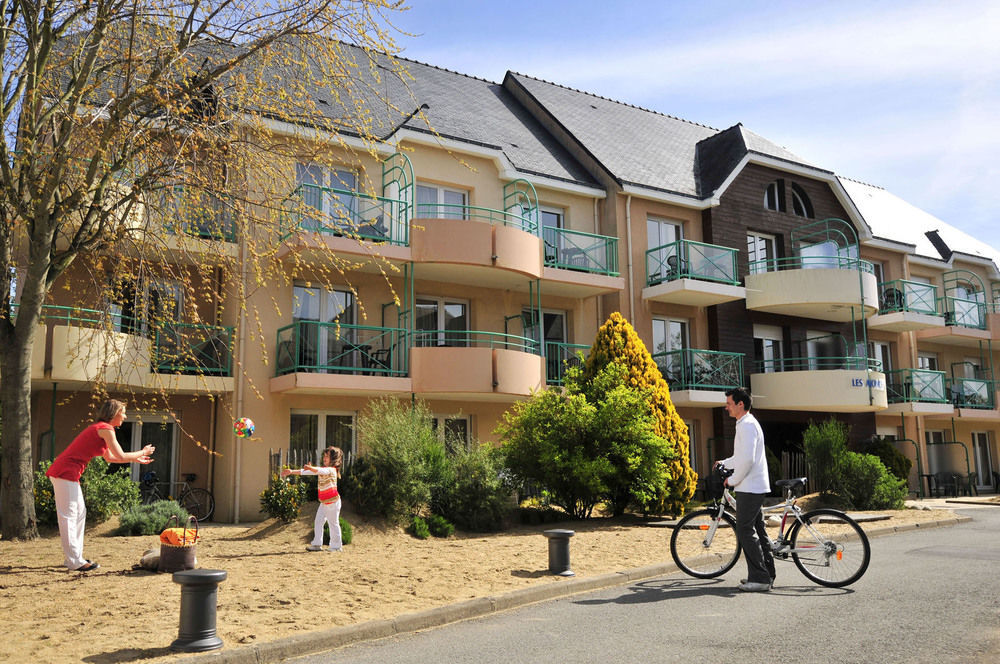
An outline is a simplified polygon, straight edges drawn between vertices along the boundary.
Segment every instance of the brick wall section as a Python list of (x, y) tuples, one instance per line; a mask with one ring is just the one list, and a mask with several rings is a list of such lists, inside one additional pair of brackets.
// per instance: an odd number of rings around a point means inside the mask
[[(720, 205), (703, 212), (703, 233), (707, 243), (738, 248), (738, 270), (741, 280), (748, 273), (747, 231), (757, 231), (775, 236), (777, 255), (784, 258), (791, 252), (791, 231), (814, 221), (833, 217), (848, 220), (848, 215), (827, 183), (752, 164), (747, 166), (722, 196)], [(709, 337), (711, 347), (723, 351), (744, 353), (745, 382), (749, 386), (749, 374), (754, 372), (753, 324), (757, 323), (783, 327), (785, 332), (784, 346), (787, 354), (795, 341), (805, 340), (808, 330), (842, 334), (849, 342), (853, 338), (852, 325), (748, 311), (743, 300), (710, 307), (708, 311)], [(757, 410), (756, 415), (762, 423), (781, 421), (806, 425), (810, 419), (818, 421), (830, 417), (829, 413), (799, 413)], [(852, 425), (852, 440), (869, 437), (875, 432), (875, 417), (870, 413), (837, 416)], [(767, 185), (779, 178), (784, 180), (785, 213), (764, 209), (764, 196)], [(796, 184), (806, 192), (813, 206), (816, 219), (806, 219), (793, 214), (791, 183)], [(731, 451), (734, 423), (720, 408), (715, 414), (716, 431), (721, 431), (726, 441), (723, 449)]]

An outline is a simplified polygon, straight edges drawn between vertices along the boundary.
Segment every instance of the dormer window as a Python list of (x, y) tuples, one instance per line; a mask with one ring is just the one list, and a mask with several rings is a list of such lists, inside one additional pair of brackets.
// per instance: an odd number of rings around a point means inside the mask
[(765, 191), (764, 201), (765, 209), (782, 212), (786, 211), (784, 184), (784, 179), (778, 179), (768, 185)]
[(813, 219), (814, 215), (813, 207), (809, 198), (805, 191), (799, 185), (792, 183), (791, 188), (793, 207), (793, 213), (798, 216)]

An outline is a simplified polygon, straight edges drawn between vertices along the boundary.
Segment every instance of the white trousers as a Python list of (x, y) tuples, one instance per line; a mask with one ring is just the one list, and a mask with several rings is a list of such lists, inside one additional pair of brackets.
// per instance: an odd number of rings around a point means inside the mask
[(319, 547), (323, 545), (324, 523), (329, 523), (330, 537), (329, 550), (338, 550), (342, 548), (342, 535), (339, 520), (339, 516), (341, 509), (341, 501), (339, 498), (331, 504), (320, 503), (316, 513), (314, 525), (314, 538), (311, 545)]
[(84, 565), (86, 561), (83, 557), (83, 547), (86, 517), (86, 508), (80, 483), (58, 478), (49, 477), (52, 483), (62, 547), (65, 557), (64, 564), (69, 570), (74, 570)]

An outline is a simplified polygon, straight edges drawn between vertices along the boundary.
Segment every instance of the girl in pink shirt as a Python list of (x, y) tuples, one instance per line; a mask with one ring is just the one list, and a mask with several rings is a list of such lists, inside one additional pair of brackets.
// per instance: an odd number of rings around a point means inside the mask
[(305, 463), (302, 469), (294, 470), (286, 468), (281, 471), (282, 478), (291, 475), (305, 476), (310, 475), (318, 475), (318, 497), (320, 504), (317, 511), (314, 523), (314, 537), (312, 543), (305, 548), (309, 551), (322, 551), (324, 523), (329, 524), (330, 536), (328, 552), (339, 552), (342, 548), (342, 536), (339, 520), (341, 505), (337, 484), (343, 460), (343, 453), (340, 448), (332, 446), (323, 451), (320, 467)]

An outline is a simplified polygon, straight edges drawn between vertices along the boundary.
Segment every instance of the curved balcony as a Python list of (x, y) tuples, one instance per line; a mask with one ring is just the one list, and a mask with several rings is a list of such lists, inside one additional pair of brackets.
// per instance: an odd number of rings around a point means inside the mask
[(900, 414), (907, 416), (932, 415), (947, 415), (953, 413), (954, 409), (948, 398), (946, 386), (946, 373), (939, 371), (907, 368), (886, 372), (887, 406), (885, 413)]
[(743, 384), (743, 354), (737, 353), (695, 349), (683, 349), (681, 350), (654, 353), (652, 357), (669, 386), (673, 403), (678, 406), (716, 407), (726, 404), (725, 391)]
[(880, 284), (880, 296), (878, 313), (870, 318), (867, 322), (869, 328), (894, 332), (905, 332), (944, 327), (946, 318), (938, 312), (937, 305), (936, 287), (930, 284), (899, 279)]
[(646, 252), (646, 285), (641, 293), (644, 300), (695, 306), (709, 306), (745, 298), (745, 289), (739, 286), (736, 263), (737, 253), (735, 249), (686, 240), (676, 242), (651, 249)]
[(543, 387), (545, 366), (536, 340), (514, 335), (479, 331), (427, 330), (414, 333), (410, 357), (410, 370), (413, 392), (429, 398), (511, 402), (524, 398)]
[[(753, 262), (745, 279), (747, 309), (785, 315), (839, 322), (847, 322), (869, 317), (878, 310), (878, 284), (871, 263), (857, 258), (796, 256), (791, 258)], [(777, 271), (763, 271), (769, 265), (778, 267)]]
[(231, 365), (232, 328), (172, 323), (165, 324), (143, 331), (141, 322), (95, 310), (48, 305), (42, 310), (46, 327), (39, 329), (35, 352), (41, 349), (49, 369), (38, 377), (69, 385), (84, 385), (96, 382), (142, 390), (162, 389), (179, 393), (220, 393), (232, 390)]
[(886, 378), (878, 363), (866, 357), (842, 356), (788, 358), (758, 363), (757, 372), (750, 377), (755, 408), (779, 410), (807, 410), (821, 412), (875, 412), (887, 408)]

